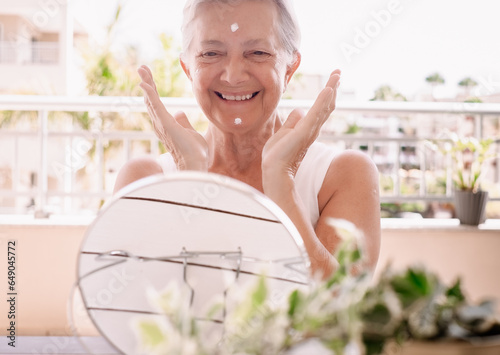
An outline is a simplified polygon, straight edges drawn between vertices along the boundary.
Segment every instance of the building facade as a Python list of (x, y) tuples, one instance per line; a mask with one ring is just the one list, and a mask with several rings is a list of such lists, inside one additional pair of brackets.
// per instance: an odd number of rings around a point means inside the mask
[(71, 94), (74, 89), (74, 80), (73, 76), (77, 71), (74, 59), (73, 47), (81, 41), (86, 41), (88, 37), (83, 27), (74, 21), (71, 12), (71, 2), (60, 0), (45, 1), (25, 0), (0, 0), (0, 78), (0, 94), (37, 94), (60, 95)]

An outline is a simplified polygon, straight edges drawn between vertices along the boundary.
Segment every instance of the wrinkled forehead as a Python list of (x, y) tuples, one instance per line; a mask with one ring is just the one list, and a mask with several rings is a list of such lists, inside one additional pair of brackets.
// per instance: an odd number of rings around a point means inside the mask
[(216, 40), (221, 41), (225, 39), (229, 39), (239, 37), (247, 39), (267, 38), (271, 42), (278, 44), (278, 38), (277, 33), (278, 15), (277, 10), (274, 4), (269, 1), (256, 0), (252, 1), (241, 1), (225, 3), (215, 2), (208, 2), (200, 4), (197, 8), (192, 21), (191, 26), (193, 26), (194, 34), (193, 39), (197, 42)]

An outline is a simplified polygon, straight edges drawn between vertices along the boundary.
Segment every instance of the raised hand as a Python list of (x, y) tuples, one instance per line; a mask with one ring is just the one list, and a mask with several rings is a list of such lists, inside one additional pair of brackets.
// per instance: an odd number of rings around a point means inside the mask
[[(319, 135), (321, 128), (335, 108), (337, 89), (340, 83), (340, 70), (335, 70), (331, 75), (324, 89), (321, 91), (311, 109), (305, 115), (302, 110), (298, 109), (293, 110), (283, 125), (267, 142), (264, 147), (262, 156), (263, 178), (263, 183), (266, 178), (275, 179), (281, 179), (284, 173), (293, 178), (299, 166), (309, 147)], [(278, 182), (272, 186), (278, 185)]]
[(152, 76), (151, 70), (146, 66), (142, 66), (137, 70), (142, 80), (140, 86), (144, 92), (144, 98), (152, 123), (155, 133), (171, 154), (179, 170), (190, 170), (207, 171), (208, 167), (208, 146), (206, 140), (193, 128), (184, 112), (179, 112), (172, 116), (167, 110), (161, 101)]

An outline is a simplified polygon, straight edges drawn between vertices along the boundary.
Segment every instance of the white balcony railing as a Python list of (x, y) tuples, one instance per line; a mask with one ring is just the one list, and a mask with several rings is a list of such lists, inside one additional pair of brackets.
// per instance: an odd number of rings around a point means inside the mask
[(55, 42), (41, 42), (19, 43), (14, 42), (0, 41), (0, 64), (17, 64), (21, 65), (36, 64), (57, 64), (59, 59), (59, 43)]
[[(80, 97), (76, 98), (45, 96), (0, 96), (0, 111), (35, 111), (38, 116), (38, 130), (0, 130), (0, 146), (10, 140), (10, 150), (0, 151), (0, 164), (10, 161), (9, 173), (5, 179), (11, 182), (2, 188), (0, 177), (0, 201), (10, 201), (11, 209), (2, 202), (0, 213), (23, 212), (17, 199), (30, 200), (37, 214), (42, 216), (45, 212), (64, 213), (82, 212), (72, 201), (76, 199), (105, 199), (111, 196), (112, 183), (106, 183), (110, 170), (105, 168), (109, 162), (105, 154), (105, 142), (118, 141), (122, 144), (123, 161), (130, 159), (133, 154), (132, 146), (137, 142), (148, 142), (147, 150), (154, 155), (159, 154), (158, 140), (152, 131), (87, 131), (71, 127), (57, 131), (48, 129), (48, 112), (118, 112), (126, 115), (146, 111), (142, 97)], [(381, 201), (386, 202), (419, 201), (450, 201), (452, 197), (452, 187), (450, 169), (444, 156), (442, 168), (429, 163), (432, 152), (426, 151), (426, 140), (437, 137), (432, 135), (426, 136), (390, 135), (384, 127), (381, 134), (341, 134), (329, 132), (328, 123), (319, 140), (339, 145), (343, 148), (353, 148), (362, 149), (372, 156), (382, 174), (388, 175), (392, 182), (392, 188), (382, 194)], [(457, 120), (466, 117), (473, 122), (473, 134), (481, 138), (487, 117), (500, 118), (500, 104), (429, 103), (383, 102), (344, 103), (339, 102), (331, 122), (342, 116), (370, 117), (373, 121), (377, 117), (404, 117), (419, 121), (417, 126), (428, 125), (431, 120), (447, 117), (446, 121)], [(24, 143), (30, 141), (36, 149), (30, 155), (31, 160), (37, 162), (33, 170), (29, 186), (21, 159)], [(188, 98), (166, 98), (162, 101), (172, 110), (198, 110), (196, 102)], [(429, 190), (429, 174), (441, 169), (446, 185), (441, 194)], [(93, 181), (87, 189), (76, 185), (76, 176), (90, 161), (96, 167), (88, 178)], [(312, 101), (283, 100), (279, 107), (284, 110), (300, 107), (306, 109), (312, 105)], [(494, 171), (490, 175), (491, 183), (498, 187), (500, 179), (498, 156), (500, 142), (497, 138), (495, 149), (497, 153), (496, 163), (492, 165)], [(417, 187), (416, 191), (404, 192), (403, 186), (406, 178), (402, 172), (413, 175)], [(58, 144), (58, 150), (67, 152), (62, 162), (49, 158), (49, 148)], [(86, 148), (82, 150), (74, 143), (79, 140), (85, 142)], [(55, 177), (58, 183), (49, 187), (49, 180)], [(492, 196), (491, 201), (500, 201), (499, 196)], [(96, 213), (98, 206), (89, 211)], [(438, 121), (437, 126), (438, 131), (442, 124)]]

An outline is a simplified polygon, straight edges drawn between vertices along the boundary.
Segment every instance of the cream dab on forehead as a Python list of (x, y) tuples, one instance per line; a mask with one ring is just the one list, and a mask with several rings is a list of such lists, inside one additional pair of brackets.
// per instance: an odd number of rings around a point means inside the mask
[(238, 23), (233, 23), (231, 26), (231, 30), (232, 32), (236, 32), (239, 28), (239, 27)]
[(234, 120), (234, 124), (237, 125), (241, 125), (242, 123), (242, 119), (240, 118), (235, 118)]

